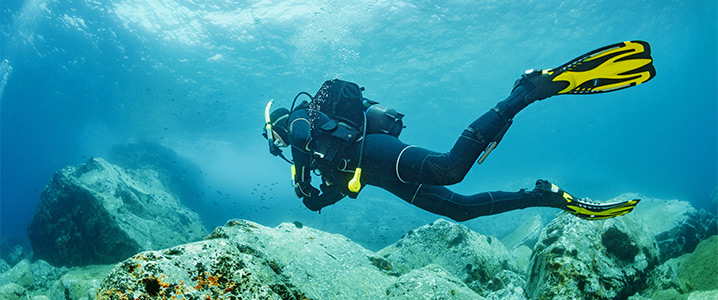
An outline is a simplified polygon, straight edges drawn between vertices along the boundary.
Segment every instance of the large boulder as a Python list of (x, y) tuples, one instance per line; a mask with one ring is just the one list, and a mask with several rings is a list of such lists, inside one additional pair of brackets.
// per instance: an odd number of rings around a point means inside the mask
[(143, 252), (117, 265), (102, 282), (98, 291), (98, 299), (145, 299), (149, 298), (186, 299), (424, 299), (482, 299), (461, 280), (441, 266), (430, 264), (413, 269), (400, 276), (389, 261), (342, 236), (313, 229), (298, 223), (283, 223), (273, 229), (248, 221), (231, 219), (224, 227), (219, 227), (203, 241), (178, 246), (164, 250)]
[(161, 251), (144, 252), (136, 255), (120, 264), (104, 279), (98, 292), (101, 299), (124, 299), (123, 295), (133, 299), (142, 295), (198, 299), (230, 299), (234, 297), (242, 299), (378, 299), (385, 296), (385, 288), (394, 280), (380, 268), (381, 261), (377, 261), (374, 254), (340, 235), (331, 234), (293, 223), (284, 223), (275, 228), (266, 227), (249, 221), (231, 220), (225, 226), (217, 228), (205, 241), (183, 245)]
[(126, 144), (120, 144), (113, 146), (108, 155), (107, 160), (114, 164), (126, 169), (150, 169), (156, 171), (159, 178), (166, 186), (169, 191), (185, 205), (198, 206), (197, 200), (199, 200), (204, 180), (203, 179), (201, 169), (195, 163), (171, 149), (160, 144), (147, 141), (139, 141)]
[(275, 266), (265, 259), (253, 255), (253, 249), (237, 244), (225, 239), (214, 239), (180, 246), (161, 251), (152, 251), (140, 253), (116, 266), (102, 282), (97, 292), (97, 299), (234, 299), (290, 299), (298, 299), (297, 295), (282, 281), (280, 275), (274, 270)]
[(15, 283), (8, 283), (0, 286), (0, 299), (11, 300), (30, 300), (27, 291), (21, 286)]
[(184, 207), (168, 191), (155, 172), (149, 169), (137, 170), (127, 170), (111, 164), (100, 158), (92, 158), (83, 164), (65, 168), (54, 175), (42, 194), (40, 203), (28, 228), (28, 233), (36, 258), (43, 259), (55, 265), (81, 265), (114, 263), (141, 251), (153, 249), (161, 249), (200, 239), (205, 235), (206, 231), (197, 214)]
[(539, 238), (544, 225), (541, 216), (537, 214), (527, 218), (512, 232), (501, 239), (501, 241), (513, 256), (515, 262), (520, 272), (520, 274), (525, 275), (533, 252), (532, 250)]
[(631, 297), (630, 300), (655, 299), (718, 299), (709, 297), (701, 298), (701, 295), (718, 295), (718, 255), (718, 236), (715, 236), (703, 241), (698, 245), (693, 253), (685, 254), (679, 257), (670, 259), (653, 270), (648, 277), (647, 288), (639, 293)]
[(648, 272), (659, 263), (659, 253), (653, 236), (638, 219), (631, 215), (624, 216), (601, 221), (587, 221), (564, 212), (545, 227), (535, 248), (526, 288), (529, 299), (622, 299), (634, 294), (645, 285)]
[(688, 255), (678, 269), (678, 276), (684, 281), (686, 286), (692, 290), (700, 290), (705, 291), (718, 290), (718, 254), (718, 237), (714, 236), (702, 242), (696, 247), (694, 252)]
[(440, 219), (432, 223), (418, 228), (407, 233), (402, 239), (378, 252), (392, 267), (391, 272), (398, 274), (405, 274), (432, 264), (441, 266), (454, 276), (460, 279), (469, 287), (480, 295), (485, 296), (502, 289), (523, 286), (523, 280), (517, 273), (519, 272), (512, 257), (502, 243), (494, 237), (483, 236), (469, 229), (463, 225)]
[(641, 202), (633, 213), (656, 238), (661, 254), (662, 262), (694, 251), (699, 242), (711, 236), (718, 234), (718, 221), (715, 216), (704, 210), (696, 210), (689, 202), (678, 200), (665, 200), (646, 197), (638, 194), (625, 194), (615, 199), (622, 200), (641, 198)]
[(530, 248), (534, 247), (540, 236), (543, 227), (543, 223), (540, 215), (533, 215), (520, 224), (515, 230), (501, 239), (506, 248), (512, 251), (522, 246), (526, 246)]
[(300, 223), (284, 223), (273, 229), (249, 221), (235, 220), (222, 227), (217, 228), (208, 238), (226, 238), (248, 249), (256, 249), (255, 256), (262, 257), (276, 267), (277, 271), (285, 278), (288, 285), (296, 287), (300, 294), (304, 294), (313, 299), (375, 299), (384, 294), (384, 289), (394, 279), (385, 273), (386, 262), (379, 257), (342, 235), (329, 233), (304, 226)]

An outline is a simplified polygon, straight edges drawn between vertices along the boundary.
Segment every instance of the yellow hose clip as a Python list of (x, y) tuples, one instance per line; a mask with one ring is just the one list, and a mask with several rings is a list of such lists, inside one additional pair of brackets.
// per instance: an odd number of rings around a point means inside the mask
[(298, 186), (296, 179), (296, 168), (294, 164), (292, 164), (291, 169), (291, 178), (292, 186), (296, 187), (297, 186)]
[(362, 186), (360, 180), (362, 169), (360, 168), (355, 168), (355, 173), (353, 177), (349, 182), (348, 185), (348, 189), (352, 192), (358, 193), (361, 189)]

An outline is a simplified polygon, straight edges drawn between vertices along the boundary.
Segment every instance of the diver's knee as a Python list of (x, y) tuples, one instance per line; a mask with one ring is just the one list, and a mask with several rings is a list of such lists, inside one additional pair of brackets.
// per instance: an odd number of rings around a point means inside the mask
[(445, 173), (444, 171), (443, 182), (444, 180), (443, 185), (451, 185), (456, 184), (460, 182), (465, 178), (466, 174), (454, 171), (446, 171)]

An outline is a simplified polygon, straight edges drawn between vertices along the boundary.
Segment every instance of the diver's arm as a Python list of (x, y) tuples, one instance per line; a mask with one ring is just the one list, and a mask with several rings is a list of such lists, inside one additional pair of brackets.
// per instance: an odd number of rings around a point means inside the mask
[(307, 208), (313, 211), (318, 211), (325, 207), (334, 204), (346, 196), (338, 185), (329, 185), (325, 182), (320, 185), (321, 190), (321, 194), (316, 197), (304, 197), (303, 202)]
[(311, 141), (311, 127), (306, 109), (302, 109), (294, 112), (290, 115), (289, 132), (289, 142), (291, 149), (295, 169), (293, 177), (295, 192), (299, 198), (310, 197), (315, 197), (319, 194), (319, 190), (311, 186), (311, 152), (308, 145)]
[(299, 198), (303, 198), (303, 202), (307, 208), (313, 211), (317, 211), (326, 206), (333, 204), (342, 199), (345, 195), (337, 185), (330, 185), (324, 182), (320, 185), (321, 192), (311, 185), (311, 164), (312, 152), (310, 145), (312, 140), (311, 133), (311, 125), (308, 114), (307, 109), (300, 109), (291, 114), (290, 120), (290, 143), (292, 146), (292, 154), (294, 161), (296, 174), (294, 179), (295, 183), (295, 192)]
[(299, 198), (314, 197), (319, 195), (320, 191), (311, 185), (311, 171), (310, 167), (311, 159), (310, 153), (302, 149), (292, 146), (292, 154), (295, 170), (295, 174), (293, 174), (294, 188), (296, 194)]
[(318, 211), (324, 207), (335, 203), (340, 200), (345, 196), (342, 192), (340, 187), (336, 185), (329, 185), (325, 182), (320, 185), (321, 191), (315, 188), (311, 185), (310, 156), (309, 152), (293, 147), (292, 150), (296, 171), (295, 179), (295, 192), (299, 198), (303, 198), (303, 202), (306, 207), (313, 211)]
[(312, 205), (320, 195), (320, 191), (311, 185), (311, 150), (309, 146), (311, 139), (311, 124), (306, 109), (300, 109), (291, 114), (289, 130), (290, 134), (289, 138), (291, 146), (292, 155), (295, 169), (293, 174), (294, 188), (297, 197), (302, 198), (305, 205), (310, 209), (315, 211), (319, 209), (311, 209), (315, 206)]
[(311, 184), (311, 172), (309, 167), (310, 157), (309, 153), (293, 147), (292, 150), (296, 171), (295, 179), (295, 192), (298, 197), (303, 199), (304, 206), (313, 211), (318, 211), (324, 207), (335, 203), (340, 200), (345, 196), (342, 192), (340, 187), (336, 185), (327, 185), (326, 182), (320, 185), (321, 191), (315, 188)]

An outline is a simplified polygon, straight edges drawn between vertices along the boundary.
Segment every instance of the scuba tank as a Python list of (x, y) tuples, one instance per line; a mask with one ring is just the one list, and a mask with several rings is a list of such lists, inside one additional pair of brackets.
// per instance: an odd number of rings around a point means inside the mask
[(391, 108), (372, 101), (366, 103), (371, 105), (366, 110), (367, 125), (366, 130), (366, 134), (381, 133), (391, 135), (395, 137), (399, 136), (404, 127), (402, 119), (404, 115)]

